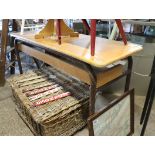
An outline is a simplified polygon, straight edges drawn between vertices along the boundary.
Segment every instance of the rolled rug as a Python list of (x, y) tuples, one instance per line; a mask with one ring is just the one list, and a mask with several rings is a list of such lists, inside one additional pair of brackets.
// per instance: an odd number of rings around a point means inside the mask
[(50, 94), (54, 93), (62, 89), (62, 87), (56, 87), (55, 89), (49, 90), (43, 93), (38, 94), (33, 96), (30, 96), (29, 99), (31, 101), (33, 101), (40, 98), (44, 96), (46, 96)]
[(41, 93), (55, 88), (59, 86), (60, 85), (56, 84), (54, 85), (53, 85), (45, 87), (38, 89), (36, 89), (32, 91), (27, 92), (26, 95), (27, 97)]
[(53, 96), (49, 98), (43, 99), (39, 101), (33, 103), (33, 106), (39, 106), (49, 102), (57, 100), (71, 95), (71, 93), (70, 92), (66, 92), (55, 96)]

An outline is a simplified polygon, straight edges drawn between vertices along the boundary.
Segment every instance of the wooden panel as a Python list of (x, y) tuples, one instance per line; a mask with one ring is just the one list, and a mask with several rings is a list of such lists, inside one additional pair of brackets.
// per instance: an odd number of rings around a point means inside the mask
[(92, 66), (99, 67), (101, 68), (113, 63), (121, 59), (123, 59), (141, 50), (142, 50), (142, 46), (137, 44), (129, 43), (126, 45), (122, 42), (110, 40), (102, 38), (96, 37), (96, 43), (95, 56), (91, 56), (90, 51), (90, 36), (80, 34), (79, 37), (71, 38), (73, 37), (62, 37), (62, 44), (60, 45), (58, 44), (57, 39), (58, 38), (53, 38), (49, 37), (42, 39), (35, 39), (34, 36), (36, 34), (27, 34), (21, 35), (18, 33), (12, 33), (11, 36), (15, 37), (23, 41), (38, 45), (38, 46), (45, 47), (58, 52), (62, 53), (80, 60), (92, 65)]
[[(92, 83), (91, 82), (90, 77), (89, 79), (89, 74), (84, 70), (75, 66), (50, 55), (46, 54), (35, 49), (22, 44), (19, 44), (18, 47), (19, 50), (26, 53), (27, 54), (40, 60), (61, 70), (73, 76), (74, 76), (84, 82), (88, 84)], [(101, 86), (112, 80), (116, 78), (123, 73), (123, 67), (120, 65), (119, 65), (107, 70), (104, 69), (103, 71), (101, 70), (100, 72), (95, 70), (95, 72), (97, 75), (97, 87)]]
[(123, 74), (123, 66), (121, 65), (117, 65), (119, 66), (116, 66), (110, 69), (105, 72), (101, 72), (97, 74), (97, 88), (104, 85), (109, 82), (115, 79), (121, 75)]
[(19, 44), (18, 47), (19, 50), (26, 53), (27, 54), (40, 60), (61, 70), (62, 71), (66, 72), (71, 75), (76, 77), (81, 80), (84, 81), (84, 82), (89, 84), (90, 78), (89, 80), (89, 76), (87, 72), (77, 67), (65, 62), (66, 61), (63, 61), (48, 54), (46, 54), (35, 49), (22, 44)]

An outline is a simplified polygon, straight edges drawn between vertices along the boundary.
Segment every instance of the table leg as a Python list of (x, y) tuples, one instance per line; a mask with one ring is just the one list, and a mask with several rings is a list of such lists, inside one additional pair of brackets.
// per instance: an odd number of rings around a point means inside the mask
[(120, 19), (115, 19), (117, 25), (121, 36), (125, 45), (127, 44), (127, 41), (125, 33), (123, 29), (123, 27)]
[(90, 115), (94, 114), (95, 110), (95, 103), (96, 89), (96, 85), (95, 84), (91, 84), (90, 87), (90, 92), (89, 105), (89, 115)]
[[(15, 51), (14, 49), (12, 52), (11, 50), (11, 62), (14, 62), (10, 67), (10, 74), (15, 74)], [(16, 21), (14, 18), (12, 21), (12, 29), (13, 31), (17, 31), (18, 30), (18, 26)], [(14, 47), (14, 37), (11, 37), (10, 40), (10, 47)]]
[(96, 89), (96, 82), (97, 78), (96, 80), (96, 75), (94, 71), (90, 65), (86, 64), (84, 64), (85, 71), (86, 69), (88, 73), (91, 81), (90, 87), (90, 91), (89, 104), (89, 116), (93, 114), (94, 114), (95, 110), (95, 103)]
[(40, 69), (40, 67), (39, 63), (37, 59), (33, 57), (33, 59), (38, 69)]
[(124, 92), (128, 91), (130, 86), (131, 77), (132, 71), (133, 61), (131, 56), (129, 56), (128, 59), (128, 70), (129, 72), (126, 77), (125, 89)]
[(91, 22), (91, 32), (90, 30), (91, 38), (91, 56), (94, 56), (95, 54), (95, 48), (96, 34), (96, 19), (92, 19)]
[[(86, 64), (84, 64), (84, 67), (86, 71), (87, 69), (91, 82), (89, 90), (90, 90), (89, 103), (89, 116), (93, 115), (95, 112), (95, 103), (96, 97), (95, 99), (96, 95), (96, 84), (97, 80), (96, 82), (97, 78), (96, 80), (96, 75), (94, 71), (90, 65)], [(92, 128), (89, 126), (89, 122), (88, 124), (89, 132), (89, 136), (93, 136), (94, 135), (94, 131), (90, 129)]]
[[(14, 62), (10, 67), (10, 74), (15, 74), (15, 49), (11, 52), (11, 62)], [(14, 39), (15, 38), (11, 37), (10, 42), (10, 47), (14, 47)]]
[(24, 74), (23, 73), (21, 62), (21, 61), (18, 49), (17, 48), (17, 40), (15, 38), (14, 42), (15, 52), (16, 55), (19, 68), (20, 74)]

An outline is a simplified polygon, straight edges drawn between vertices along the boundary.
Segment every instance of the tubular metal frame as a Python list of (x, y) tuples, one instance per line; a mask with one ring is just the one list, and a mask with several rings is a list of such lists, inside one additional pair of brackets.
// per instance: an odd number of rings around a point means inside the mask
[[(133, 65), (132, 58), (131, 56), (127, 57), (128, 62), (128, 66), (126, 72), (125, 71), (122, 75), (115, 79), (102, 86), (98, 88), (96, 88), (97, 78), (92, 66), (91, 65), (84, 62), (76, 59), (64, 54), (54, 51), (50, 49), (37, 44), (26, 41), (21, 40), (17, 38), (14, 38), (14, 45), (17, 56), (18, 66), (19, 64), (19, 69), (21, 74), (23, 73), (22, 68), (21, 62), (18, 49), (18, 45), (19, 43), (27, 45), (27, 46), (35, 48), (35, 47), (46, 50), (46, 51), (50, 52), (51, 55), (56, 56), (57, 56), (61, 61), (62, 57), (66, 57), (73, 60), (70, 61), (72, 61), (74, 66), (79, 67), (78, 63), (79, 64), (81, 64), (83, 70), (87, 71), (89, 75), (91, 82), (89, 89), (90, 89), (89, 107), (89, 116), (93, 115), (95, 112), (95, 100), (96, 92), (106, 86), (125, 76), (126, 76), (125, 88), (124, 92), (130, 91), (129, 90), (130, 81), (131, 77), (132, 65)], [(89, 135), (92, 135), (91, 130), (89, 130)]]

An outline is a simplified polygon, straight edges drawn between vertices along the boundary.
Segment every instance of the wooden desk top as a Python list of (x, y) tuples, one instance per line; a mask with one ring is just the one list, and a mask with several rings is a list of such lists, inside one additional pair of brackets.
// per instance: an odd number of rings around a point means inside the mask
[(36, 39), (34, 38), (34, 34), (26, 33), (24, 35), (20, 35), (20, 33), (11, 33), (11, 36), (17, 38), (22, 41), (28, 42), (33, 44), (33, 43), (39, 46), (45, 47), (55, 51), (60, 52), (69, 56), (77, 59), (99, 68), (104, 67), (117, 61), (125, 58), (137, 52), (142, 50), (142, 46), (137, 44), (129, 43), (125, 46), (122, 42), (118, 41), (114, 41), (102, 38), (96, 37), (96, 45), (95, 56), (91, 56), (90, 51), (90, 36), (81, 34), (80, 33), (79, 37), (74, 38), (68, 37), (62, 37), (62, 43), (63, 44), (59, 45), (55, 38)]

